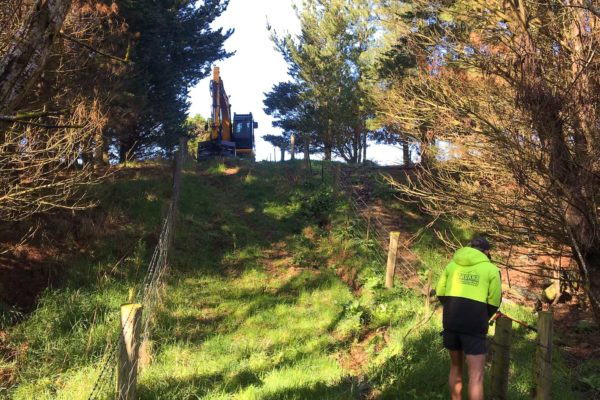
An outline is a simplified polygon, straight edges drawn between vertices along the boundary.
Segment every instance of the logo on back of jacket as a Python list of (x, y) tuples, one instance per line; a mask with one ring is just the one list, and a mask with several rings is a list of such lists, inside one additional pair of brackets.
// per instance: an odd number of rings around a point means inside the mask
[(461, 283), (465, 285), (474, 286), (478, 286), (479, 284), (480, 277), (478, 274), (468, 273), (458, 273), (458, 276)]

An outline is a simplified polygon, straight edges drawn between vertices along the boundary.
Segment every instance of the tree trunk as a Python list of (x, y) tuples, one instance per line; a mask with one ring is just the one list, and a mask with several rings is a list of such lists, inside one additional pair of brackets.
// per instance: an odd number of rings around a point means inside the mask
[(594, 314), (594, 318), (596, 322), (600, 322), (600, 266), (597, 265), (593, 265), (590, 271), (590, 280), (588, 292), (588, 297)]
[(408, 138), (406, 138), (402, 141), (403, 161), (404, 166), (409, 166), (411, 163), (410, 154), (410, 150)]
[(363, 145), (362, 149), (363, 153), (362, 162), (365, 163), (367, 162), (367, 138), (368, 134), (369, 133), (365, 132), (363, 134)]
[(128, 158), (132, 155), (129, 153), (131, 153), (133, 146), (126, 140), (122, 140), (120, 141), (119, 150), (119, 163), (123, 164), (127, 164)]
[(97, 132), (94, 139), (95, 143), (93, 159), (94, 166), (108, 165), (109, 162), (108, 157), (108, 144), (106, 139), (102, 133)]
[(352, 148), (352, 158), (354, 163), (359, 163), (361, 162), (362, 150), (361, 146), (362, 144), (362, 140), (360, 136), (360, 133), (358, 128), (354, 128), (354, 136), (351, 144)]
[(420, 155), (421, 159), (420, 164), (425, 168), (429, 168), (432, 164), (435, 159), (434, 148), (435, 138), (434, 140), (434, 135), (428, 128), (424, 128), (421, 130), (420, 145)]
[(290, 138), (290, 143), (291, 159), (292, 161), (295, 160), (295, 136), (293, 133)]
[(280, 148), (281, 156), (281, 160), (279, 161), (284, 162), (285, 160), (285, 148), (283, 147)]
[(600, 244), (597, 244), (595, 247), (585, 252), (580, 248), (583, 251), (580, 258), (579, 253), (575, 247), (573, 250), (574, 259), (577, 261), (581, 275), (585, 278), (585, 289), (596, 321), (600, 321)]
[(331, 143), (325, 143), (324, 146), (324, 160), (329, 161), (331, 160), (332, 156), (332, 147)]
[(333, 143), (332, 139), (331, 124), (331, 119), (328, 119), (327, 124), (327, 129), (323, 139), (324, 151), (324, 160), (329, 161), (331, 160), (332, 156)]
[(304, 137), (304, 165), (308, 172), (309, 170), (310, 172), (310, 153), (309, 149), (310, 143), (310, 139), (307, 134)]
[(45, 66), (51, 47), (55, 40), (71, 7), (71, 0), (36, 0), (25, 18), (24, 22), (9, 45), (5, 55), (0, 61), (0, 113), (9, 114), (15, 110)]

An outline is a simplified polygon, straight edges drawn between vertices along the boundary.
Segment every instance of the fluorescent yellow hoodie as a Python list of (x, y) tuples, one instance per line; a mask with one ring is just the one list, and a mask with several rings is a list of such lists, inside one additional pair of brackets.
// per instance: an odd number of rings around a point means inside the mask
[(483, 252), (471, 247), (465, 247), (458, 250), (454, 255), (452, 260), (446, 267), (441, 276), (436, 288), (437, 295), (444, 306), (443, 323), (445, 330), (476, 335), (486, 335), (488, 327), (488, 320), (497, 310), (501, 302), (501, 282), (499, 269), (493, 264)]

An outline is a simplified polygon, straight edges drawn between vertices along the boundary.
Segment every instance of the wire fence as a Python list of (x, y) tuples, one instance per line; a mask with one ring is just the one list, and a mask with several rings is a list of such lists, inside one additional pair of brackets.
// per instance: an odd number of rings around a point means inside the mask
[[(373, 205), (369, 204), (369, 192), (362, 188), (365, 172), (373, 172), (367, 167), (354, 168), (337, 165), (336, 178), (337, 191), (348, 193), (349, 203), (352, 214), (356, 216), (355, 223), (360, 231), (364, 232), (366, 241), (375, 243), (373, 254), (376, 261), (382, 265), (387, 264), (387, 254), (390, 236), (393, 226), (393, 222), (385, 221), (381, 214), (373, 211)], [(405, 242), (399, 241), (398, 245), (399, 249), (397, 253), (395, 271), (402, 279), (407, 280), (417, 275), (420, 263), (418, 255), (411, 250)]]
[[(156, 315), (156, 310), (160, 300), (161, 286), (169, 264), (169, 250), (172, 244), (178, 203), (181, 191), (182, 169), (187, 141), (183, 137), (180, 141), (180, 150), (175, 154), (172, 193), (168, 210), (162, 222), (158, 242), (153, 253), (139, 291), (130, 291), (128, 304), (121, 307), (121, 326), (118, 332), (119, 340), (109, 339), (99, 362), (99, 371), (87, 400), (115, 398), (115, 388), (117, 388), (116, 399), (129, 399), (124, 393), (130, 393), (135, 390), (137, 371), (139, 366), (148, 360), (151, 328)], [(134, 339), (141, 336), (141, 340)], [(118, 381), (114, 378), (118, 374)]]
[[(536, 333), (535, 346), (535, 353), (532, 365), (536, 400), (546, 400), (551, 398), (552, 379), (552, 371), (561, 367), (552, 362), (553, 342), (553, 311), (545, 311), (538, 314), (537, 328), (515, 320), (501, 313), (497, 313), (496, 327), (494, 336), (488, 338), (490, 348), (491, 398), (500, 399), (508, 399), (510, 363), (515, 361), (512, 356), (512, 342), (523, 339), (514, 335), (512, 326), (514, 322)], [(369, 204), (368, 191), (361, 189), (363, 185), (364, 173), (377, 172), (372, 169), (368, 170), (337, 166), (336, 175), (336, 188), (340, 193), (344, 192), (348, 194), (351, 213), (355, 216), (354, 222), (362, 236), (366, 231), (367, 241), (372, 240), (378, 245), (373, 253), (376, 261), (382, 265), (386, 262), (386, 251), (391, 230), (389, 222), (382, 219), (380, 215), (375, 214)], [(417, 274), (419, 259), (408, 247), (406, 243), (398, 243), (402, 250), (397, 253), (396, 264), (396, 273), (406, 279)], [(424, 293), (426, 297), (424, 313), (404, 335), (403, 341), (411, 334), (416, 333), (421, 327), (426, 325), (435, 313), (435, 307), (430, 307), (429, 292), (431, 285), (431, 271)], [(560, 372), (566, 376), (565, 371)]]

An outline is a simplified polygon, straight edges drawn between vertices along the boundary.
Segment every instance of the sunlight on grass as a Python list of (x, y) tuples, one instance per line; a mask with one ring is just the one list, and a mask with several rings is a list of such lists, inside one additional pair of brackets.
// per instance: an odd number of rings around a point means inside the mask
[[(340, 380), (343, 372), (332, 357), (335, 340), (328, 331), (342, 311), (341, 304), (352, 298), (347, 287), (337, 280), (306, 272), (281, 280), (270, 279), (264, 271), (251, 269), (234, 279), (213, 278), (200, 280), (187, 278), (172, 286), (171, 299), (165, 306), (162, 326), (167, 326), (165, 318), (187, 321), (191, 324), (216, 323), (211, 327), (220, 334), (213, 336), (188, 337), (162, 348), (154, 364), (143, 373), (140, 380), (144, 393), (161, 393), (164, 397), (179, 398), (185, 394), (180, 391), (180, 386), (196, 386), (197, 393), (209, 396), (225, 393), (238, 394), (243, 398), (262, 398), (284, 390), (309, 386), (316, 382), (329, 383), (327, 376)], [(164, 331), (165, 338), (178, 336)], [(186, 297), (185, 304), (175, 300), (181, 297)], [(178, 322), (169, 324), (177, 330)], [(173, 383), (165, 386), (164, 381)]]
[(224, 175), (227, 169), (227, 167), (224, 162), (220, 162), (218, 163), (211, 163), (204, 171), (206, 174), (211, 175)]
[(299, 204), (280, 204), (272, 202), (269, 202), (265, 204), (263, 211), (264, 214), (277, 220), (282, 220), (297, 212), (299, 209)]

